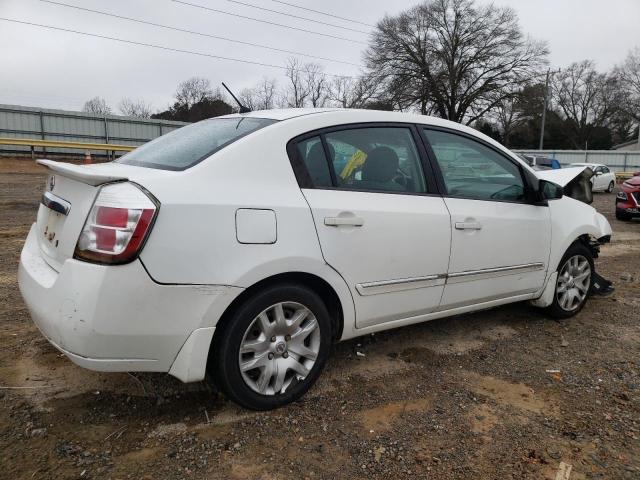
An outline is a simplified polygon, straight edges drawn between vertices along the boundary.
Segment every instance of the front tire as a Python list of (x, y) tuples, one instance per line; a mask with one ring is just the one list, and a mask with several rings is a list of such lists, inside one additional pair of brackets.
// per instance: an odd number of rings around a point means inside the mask
[(330, 317), (324, 302), (313, 290), (303, 286), (291, 284), (281, 284), (268, 287), (247, 299), (225, 322), (214, 342), (210, 365), (215, 383), (226, 396), (241, 406), (254, 410), (268, 410), (288, 404), (300, 398), (317, 380), (328, 358), (332, 336)]
[(590, 293), (594, 269), (593, 257), (589, 249), (579, 241), (571, 245), (560, 261), (553, 302), (547, 309), (548, 314), (556, 318), (568, 318), (577, 314), (585, 305)]
[(613, 181), (611, 181), (606, 191), (608, 193), (612, 193), (614, 189), (615, 185)]

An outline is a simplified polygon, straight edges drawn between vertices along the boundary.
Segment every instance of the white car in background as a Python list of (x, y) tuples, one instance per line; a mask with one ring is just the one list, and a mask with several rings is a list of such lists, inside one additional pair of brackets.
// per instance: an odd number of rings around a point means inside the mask
[(50, 171), (37, 216), (21, 253), (19, 287), (35, 323), (50, 342), (80, 366), (99, 371), (164, 371), (185, 382), (204, 380), (206, 373), (229, 398), (250, 409), (269, 409), (294, 401), (310, 388), (326, 362), (332, 342), (397, 327), (526, 300), (560, 318), (575, 315), (587, 302), (599, 244), (608, 241), (612, 232), (608, 221), (590, 206), (562, 193), (585, 168), (537, 172), (497, 142), (469, 127), (428, 116), (364, 110), (292, 109), (235, 114), (194, 123), (154, 140), (112, 163), (80, 166), (39, 159)]
[(615, 189), (616, 179), (615, 173), (610, 170), (606, 165), (593, 163), (571, 163), (570, 167), (589, 167), (594, 173), (594, 174), (591, 180), (592, 184), (592, 190), (595, 192), (604, 192), (611, 193)]

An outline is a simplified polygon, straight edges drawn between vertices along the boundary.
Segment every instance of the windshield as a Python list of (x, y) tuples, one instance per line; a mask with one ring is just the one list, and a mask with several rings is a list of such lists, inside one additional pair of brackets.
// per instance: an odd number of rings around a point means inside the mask
[(202, 121), (180, 128), (147, 143), (118, 159), (116, 163), (168, 170), (184, 170), (198, 163), (212, 154), (248, 134), (276, 122), (276, 120), (269, 119), (241, 117), (242, 118), (215, 118)]

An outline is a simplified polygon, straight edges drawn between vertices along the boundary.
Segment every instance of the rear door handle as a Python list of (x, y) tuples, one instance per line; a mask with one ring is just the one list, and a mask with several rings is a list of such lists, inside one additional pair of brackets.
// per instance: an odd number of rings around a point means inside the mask
[(482, 229), (482, 225), (480, 223), (476, 222), (456, 222), (454, 227), (458, 230), (480, 230)]
[(364, 219), (359, 217), (350, 216), (348, 217), (324, 217), (324, 224), (327, 226), (331, 226), (335, 227), (342, 226), (352, 226), (361, 227), (364, 223)]

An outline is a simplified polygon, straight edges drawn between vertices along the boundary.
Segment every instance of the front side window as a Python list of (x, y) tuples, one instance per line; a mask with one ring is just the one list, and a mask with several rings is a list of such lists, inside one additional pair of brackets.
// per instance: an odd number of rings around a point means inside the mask
[(519, 168), (506, 158), (483, 144), (463, 136), (441, 131), (424, 129), (424, 133), (434, 153), (442, 174), (447, 196), (485, 200), (522, 201), (525, 197), (524, 183)]
[(120, 158), (115, 162), (132, 165), (167, 170), (184, 170), (198, 163), (210, 155), (246, 135), (266, 126), (276, 122), (275, 120), (249, 117), (240, 117), (238, 118), (215, 118), (202, 121), (180, 128), (147, 143)]

